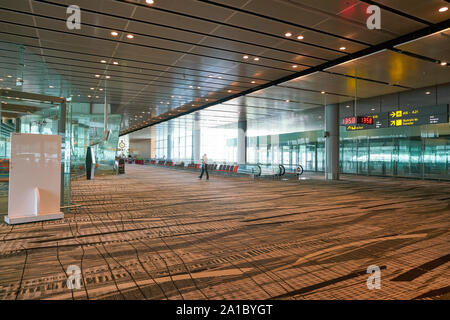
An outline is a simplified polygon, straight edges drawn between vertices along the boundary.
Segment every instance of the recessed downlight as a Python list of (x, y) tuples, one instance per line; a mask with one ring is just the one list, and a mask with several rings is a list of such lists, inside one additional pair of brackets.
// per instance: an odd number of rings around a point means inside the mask
[(291, 37), (292, 35), (292, 33), (290, 32), (286, 32), (285, 35), (285, 37)]
[(115, 37), (119, 35), (120, 34), (116, 31), (112, 31), (111, 34), (111, 35)]
[(259, 57), (255, 57), (254, 60), (255, 61), (259, 61), (261, 59)]
[(304, 38), (304, 36), (300, 35), (298, 36), (297, 37), (298, 40), (303, 40)]
[(448, 7), (441, 7), (439, 10), (439, 12), (444, 12), (448, 11)]
[(344, 51), (346, 50), (346, 47), (343, 46), (339, 48), (339, 50)]
[(135, 36), (131, 34), (127, 34), (126, 38), (127, 37), (129, 39), (133, 39), (134, 37)]

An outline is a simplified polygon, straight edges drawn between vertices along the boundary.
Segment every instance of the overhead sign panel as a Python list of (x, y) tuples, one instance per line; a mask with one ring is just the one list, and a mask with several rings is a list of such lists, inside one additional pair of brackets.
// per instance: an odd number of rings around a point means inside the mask
[(395, 111), (374, 114), (368, 117), (346, 117), (341, 119), (341, 124), (346, 126), (347, 131), (364, 130), (369, 129), (393, 127), (398, 127), (433, 124), (443, 123), (447, 123), (449, 114), (447, 104), (425, 107), (405, 107)]

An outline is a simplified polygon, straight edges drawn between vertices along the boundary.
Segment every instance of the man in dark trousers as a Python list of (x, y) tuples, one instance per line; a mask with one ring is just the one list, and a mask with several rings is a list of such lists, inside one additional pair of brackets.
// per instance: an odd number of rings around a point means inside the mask
[(209, 180), (209, 174), (207, 168), (208, 163), (208, 159), (206, 154), (204, 154), (202, 158), (202, 167), (201, 176), (200, 174), (199, 179), (201, 179), (205, 171), (206, 173), (206, 180)]

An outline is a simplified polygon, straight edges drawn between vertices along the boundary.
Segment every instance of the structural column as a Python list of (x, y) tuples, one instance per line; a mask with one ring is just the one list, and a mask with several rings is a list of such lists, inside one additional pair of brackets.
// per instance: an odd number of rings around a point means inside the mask
[(173, 139), (173, 124), (170, 120), (168, 123), (168, 127), (167, 144), (167, 159), (165, 160), (172, 160)]
[(195, 114), (194, 123), (193, 122), (192, 142), (192, 162), (196, 162), (200, 161), (200, 155), (201, 137), (201, 133), (200, 122), (198, 114)]
[(325, 151), (326, 160), (325, 175), (326, 180), (339, 180), (339, 148), (340, 144), (339, 137), (339, 104), (333, 104), (331, 105), (326, 105), (325, 108)]
[(237, 145), (237, 158), (238, 164), (246, 164), (247, 160), (247, 145), (246, 140), (247, 126), (247, 122), (246, 120), (242, 120), (238, 122), (238, 126)]

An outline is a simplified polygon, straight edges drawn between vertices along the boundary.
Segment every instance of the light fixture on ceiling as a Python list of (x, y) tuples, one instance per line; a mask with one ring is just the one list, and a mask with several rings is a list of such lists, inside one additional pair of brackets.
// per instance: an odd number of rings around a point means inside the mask
[(113, 62), (114, 65), (118, 65), (120, 63), (116, 61)]
[(243, 58), (244, 59), (248, 59), (250, 57), (248, 55), (244, 55)]
[(7, 75), (8, 78), (12, 78), (12, 76), (11, 75)]
[(255, 57), (254, 60), (255, 61), (259, 61), (261, 59), (259, 57)]
[(98, 89), (101, 91), (103, 91), (103, 88)]
[(251, 81), (252, 85), (253, 84), (257, 83), (255, 81)]
[(297, 37), (298, 40), (303, 40), (304, 38), (304, 36), (300, 35), (298, 36)]
[(191, 85), (188, 87), (192, 89), (194, 87)]
[(108, 61), (105, 60), (101, 60), (100, 62), (104, 64)]
[(214, 77), (212, 75), (208, 75), (209, 79), (210, 78)]
[(432, 92), (429, 91), (425, 92), (426, 95), (430, 95), (431, 93)]
[(146, 0), (146, 3), (150, 5), (153, 4), (154, 4), (154, 0)]
[(447, 62), (443, 61), (441, 61), (440, 64), (442, 66), (446, 66), (447, 64)]
[(111, 35), (115, 37), (119, 35), (120, 34), (116, 31), (112, 31), (111, 34)]
[(375, 111), (375, 108), (371, 108), (371, 111)]
[(88, 95), (88, 98), (91, 98), (91, 95)]
[(221, 75), (220, 77), (219, 75), (218, 79), (222, 79)]
[(97, 78), (99, 78), (101, 76), (97, 74), (97, 75), (94, 76)]
[(197, 89), (201, 89), (200, 85), (199, 87), (198, 85)]
[(347, 105), (346, 108), (350, 108), (350, 105)]
[(91, 86), (90, 90), (94, 90), (93, 86), (92, 88)]
[(231, 93), (232, 91), (233, 90), (228, 90), (228, 93)]
[(439, 10), (439, 12), (446, 12), (448, 9), (448, 7), (441, 7)]
[(107, 76), (104, 78), (109, 79), (110, 79), (110, 76)]
[(298, 67), (298, 65), (293, 65), (292, 68), (294, 68), (294, 69)]
[(285, 102), (289, 103), (291, 101), (288, 99), (286, 99)]
[(339, 48), (339, 50), (344, 51), (346, 50), (346, 47), (343, 46)]
[(50, 85), (49, 88), (54, 88), (54, 86)]
[(326, 92), (325, 91), (321, 91), (321, 94), (325, 94)]
[(131, 34), (127, 34), (126, 38), (127, 37), (129, 39), (133, 39), (134, 37), (135, 36)]
[(290, 32), (286, 32), (285, 35), (285, 37), (291, 37), (292, 35), (292, 33)]

